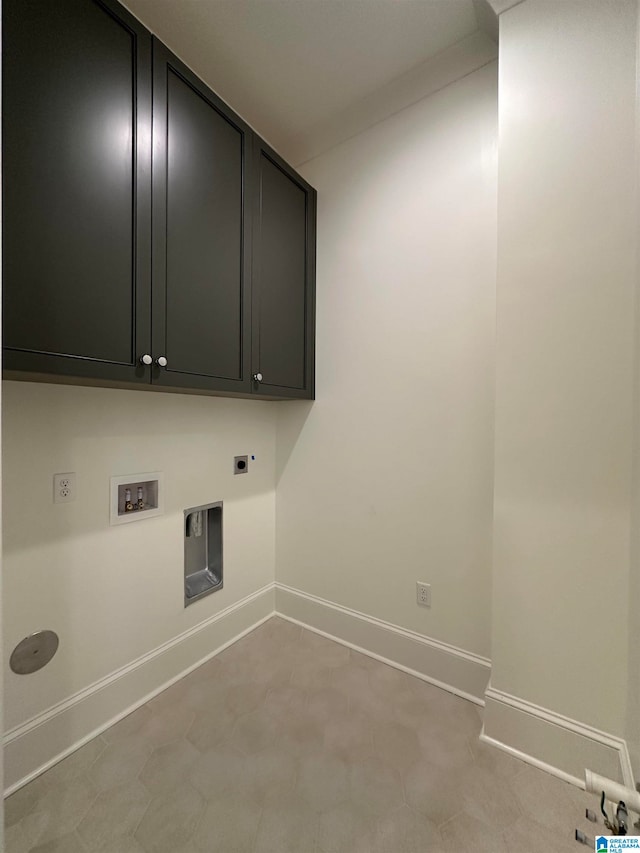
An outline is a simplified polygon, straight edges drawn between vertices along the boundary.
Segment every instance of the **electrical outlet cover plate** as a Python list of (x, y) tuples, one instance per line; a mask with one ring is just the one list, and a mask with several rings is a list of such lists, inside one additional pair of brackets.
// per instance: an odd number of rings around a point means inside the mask
[(416, 582), (416, 596), (417, 604), (426, 607), (431, 607), (431, 585), (423, 582)]
[(54, 503), (70, 502), (76, 500), (76, 476), (75, 472), (68, 472), (64, 473), (54, 474), (53, 479), (54, 493), (53, 497)]

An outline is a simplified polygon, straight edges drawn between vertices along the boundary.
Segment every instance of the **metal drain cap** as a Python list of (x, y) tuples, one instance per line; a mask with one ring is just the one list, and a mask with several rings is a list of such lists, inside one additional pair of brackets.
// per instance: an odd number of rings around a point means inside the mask
[(58, 635), (52, 630), (41, 630), (23, 639), (14, 649), (10, 658), (10, 666), (13, 672), (20, 674), (29, 674), (37, 671), (46, 665), (54, 656), (58, 648), (59, 642)]

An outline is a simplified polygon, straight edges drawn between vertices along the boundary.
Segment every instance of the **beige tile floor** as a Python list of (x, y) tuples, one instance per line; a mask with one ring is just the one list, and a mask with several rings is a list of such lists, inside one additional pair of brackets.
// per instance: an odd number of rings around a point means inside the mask
[(275, 617), (7, 799), (7, 853), (255, 853), (542, 853), (579, 853), (572, 834), (576, 825), (584, 826), (585, 793), (478, 742), (482, 711), (473, 704)]

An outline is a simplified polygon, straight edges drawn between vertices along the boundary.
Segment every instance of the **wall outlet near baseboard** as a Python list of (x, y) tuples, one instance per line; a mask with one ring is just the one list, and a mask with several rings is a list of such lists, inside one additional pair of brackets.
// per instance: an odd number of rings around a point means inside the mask
[(423, 582), (416, 582), (416, 600), (418, 605), (427, 607), (431, 607), (431, 585)]

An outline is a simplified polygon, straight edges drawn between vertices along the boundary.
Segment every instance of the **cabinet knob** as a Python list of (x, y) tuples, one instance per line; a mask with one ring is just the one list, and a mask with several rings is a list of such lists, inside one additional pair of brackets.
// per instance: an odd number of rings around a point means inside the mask
[(140, 357), (140, 363), (144, 365), (151, 365), (153, 360), (150, 354), (145, 354)]
[(263, 376), (260, 372), (253, 374), (253, 380), (258, 383), (262, 382), (263, 380)]
[(157, 365), (161, 367), (166, 367), (167, 365), (167, 361), (166, 357), (162, 356), (161, 356), (156, 359), (156, 361)]

